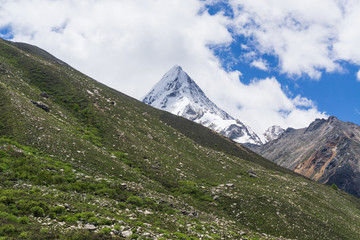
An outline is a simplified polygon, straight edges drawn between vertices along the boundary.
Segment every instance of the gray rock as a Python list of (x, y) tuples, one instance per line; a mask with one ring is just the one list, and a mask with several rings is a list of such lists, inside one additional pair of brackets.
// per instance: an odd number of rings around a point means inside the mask
[(37, 107), (42, 109), (47, 112), (51, 111), (50, 110), (50, 108), (46, 105), (40, 102), (38, 102), (31, 100), (32, 103)]
[(84, 227), (84, 229), (89, 230), (95, 230), (96, 228), (97, 227), (92, 224), (86, 224)]
[(127, 231), (124, 231), (121, 233), (122, 237), (128, 237), (132, 235), (134, 233), (130, 230), (125, 230)]
[(41, 92), (39, 95), (42, 97), (47, 98), (49, 98), (51, 96), (49, 95), (45, 92)]

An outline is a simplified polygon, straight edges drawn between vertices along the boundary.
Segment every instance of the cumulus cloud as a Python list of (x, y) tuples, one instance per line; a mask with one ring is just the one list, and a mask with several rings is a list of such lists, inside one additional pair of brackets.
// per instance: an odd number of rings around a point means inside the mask
[(360, 1), (316, 0), (318, 1), (306, 0), (299, 1), (277, 0), (231, 0), (230, 3), (234, 11), (234, 18), (233, 27), (238, 34), (253, 38), (253, 43), (252, 47), (257, 50), (260, 54), (271, 54), (279, 57), (281, 71), (291, 76), (300, 76), (304, 74), (314, 79), (320, 79), (322, 71), (333, 72), (342, 70), (338, 62), (342, 60), (349, 61), (353, 63), (360, 64), (360, 48), (356, 45), (360, 40), (360, 31), (354, 29), (354, 24), (360, 22)]
[(359, 70), (356, 75), (357, 79), (357, 81), (360, 81), (360, 70)]
[[(317, 68), (325, 68), (330, 71), (337, 69), (338, 65), (328, 58), (329, 53), (327, 41), (329, 33), (322, 28), (325, 23), (331, 24), (337, 19), (329, 19), (325, 10), (317, 17), (324, 23), (313, 27), (297, 26), (310, 35), (302, 45), (301, 35), (296, 33), (296, 25), (290, 17), (285, 24), (292, 27), (285, 31), (275, 28), (274, 24), (258, 22), (265, 25), (257, 32), (246, 25), (247, 21), (256, 15), (261, 3), (266, 7), (258, 14), (266, 14), (258, 20), (263, 22), (266, 17), (273, 17), (271, 4), (266, 1), (232, 1), (234, 8), (246, 3), (245, 13), (235, 12), (236, 19), (232, 19), (221, 13), (210, 15), (206, 10), (206, 4), (217, 3), (217, 0), (202, 1), (190, 0), (166, 0), (149, 1), (145, 0), (21, 0), (14, 1), (0, 0), (0, 28), (11, 29), (12, 40), (30, 43), (41, 47), (88, 75), (120, 91), (137, 98), (143, 97), (168, 69), (175, 64), (181, 65), (215, 103), (253, 128), (257, 133), (261, 133), (271, 125), (304, 127), (316, 117), (326, 116), (318, 111), (315, 104), (310, 100), (300, 96), (293, 98), (287, 96), (279, 82), (274, 78), (255, 80), (245, 86), (239, 79), (242, 74), (238, 71), (227, 72), (222, 67), (219, 59), (208, 46), (229, 46), (234, 40), (230, 28), (236, 26), (237, 34), (254, 35), (260, 45), (256, 52), (276, 52), (281, 58), (283, 70), (295, 74), (299, 74), (304, 71), (313, 77), (319, 75)], [(266, 61), (254, 62), (254, 66), (265, 69), (267, 65)], [(241, 47), (248, 50), (255, 46), (247, 44)], [(297, 63), (299, 59), (304, 60), (299, 67)], [(320, 41), (320, 47), (312, 47)], [(288, 1), (283, 0), (282, 4), (286, 6)], [(288, 6), (292, 13), (295, 7)], [(309, 52), (319, 56), (314, 58)], [(277, 17), (283, 19), (283, 13)], [(293, 42), (301, 45), (296, 47)], [(336, 5), (333, 10), (337, 13)], [(299, 16), (303, 16), (301, 10)]]
[(305, 127), (316, 118), (327, 118), (327, 113), (318, 111), (314, 102), (307, 98), (299, 96), (293, 98), (288, 96), (283, 89), (280, 83), (274, 77), (254, 80), (248, 84), (244, 84), (236, 80), (236, 75), (233, 80), (225, 83), (216, 90), (222, 94), (212, 94), (217, 103), (221, 103), (222, 108), (235, 116), (241, 116), (240, 120), (249, 125), (260, 135), (266, 131), (269, 126), (275, 125), (279, 125), (284, 128), (290, 127), (297, 128)]
[(253, 60), (250, 64), (250, 66), (255, 67), (261, 70), (266, 71), (268, 70), (268, 65), (266, 61), (267, 60), (260, 59), (258, 60)]

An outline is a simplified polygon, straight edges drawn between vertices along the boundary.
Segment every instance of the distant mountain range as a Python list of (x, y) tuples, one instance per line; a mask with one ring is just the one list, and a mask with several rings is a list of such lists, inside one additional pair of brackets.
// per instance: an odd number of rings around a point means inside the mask
[(204, 93), (200, 88), (181, 67), (176, 65), (166, 73), (163, 77), (142, 100), (145, 103), (156, 108), (170, 112), (174, 114), (188, 119), (205, 126), (239, 143), (243, 143), (262, 144), (261, 140), (254, 131), (252, 131), (250, 127), (245, 125), (239, 120), (234, 118), (214, 104)]
[(360, 198), (360, 126), (349, 122), (345, 122), (341, 121), (332, 115), (327, 120), (323, 119), (317, 119), (306, 128), (298, 129), (289, 128), (285, 131), (275, 140), (269, 142), (262, 146), (254, 145), (246, 145), (256, 152), (279, 165), (290, 169), (316, 181), (330, 185), (334, 184), (341, 189)]
[(360, 198), (360, 165), (356, 162), (360, 157), (360, 127), (354, 124), (343, 122), (334, 117), (327, 119), (316, 119), (308, 128), (298, 129), (289, 128), (285, 130), (279, 126), (272, 126), (262, 135), (263, 142), (258, 135), (240, 121), (234, 118), (214, 104), (204, 93), (200, 88), (180, 66), (173, 66), (142, 100), (145, 103), (154, 107), (183, 117), (207, 127), (236, 142), (241, 143), (273, 162), (319, 182), (331, 185), (336, 184), (339, 188)]

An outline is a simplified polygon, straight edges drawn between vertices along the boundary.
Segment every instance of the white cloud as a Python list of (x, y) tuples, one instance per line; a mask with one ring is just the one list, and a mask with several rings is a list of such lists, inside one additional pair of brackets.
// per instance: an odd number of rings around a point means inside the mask
[(359, 70), (356, 75), (357, 79), (357, 81), (360, 81), (360, 70)]
[(234, 10), (235, 16), (233, 27), (238, 34), (253, 38), (254, 43), (252, 47), (257, 52), (261, 54), (268, 53), (276, 56), (281, 60), (279, 64), (282, 72), (294, 76), (300, 76), (304, 74), (314, 79), (319, 79), (323, 70), (329, 72), (340, 71), (341, 67), (337, 62), (342, 60), (349, 61), (356, 64), (360, 64), (360, 48), (357, 46), (360, 41), (360, 31), (355, 27), (360, 21), (360, 1), (352, 0), (347, 1), (329, 0), (304, 0), (300, 1), (286, 0), (231, 0), (230, 3)]
[(299, 96), (292, 98), (287, 95), (282, 88), (281, 84), (274, 78), (259, 79), (253, 81), (248, 84), (244, 84), (236, 80), (236, 75), (232, 81), (228, 81), (219, 86), (211, 92), (205, 92), (213, 96), (214, 101), (225, 110), (235, 116), (241, 116), (240, 120), (249, 125), (259, 134), (265, 132), (269, 126), (275, 125), (279, 125), (284, 128), (290, 127), (299, 128), (305, 127), (316, 118), (327, 118), (326, 113), (318, 111), (315, 103), (309, 99)]
[(250, 66), (252, 66), (264, 71), (267, 71), (268, 69), (268, 65), (266, 61), (267, 60), (259, 59), (257, 60), (253, 60), (250, 64)]
[[(310, 100), (301, 97), (291, 98), (284, 93), (279, 82), (274, 78), (257, 80), (245, 85), (239, 81), (240, 71), (227, 72), (222, 68), (219, 60), (209, 48), (209, 45), (229, 45), (233, 40), (228, 28), (231, 23), (229, 19), (221, 14), (211, 15), (204, 11), (205, 3), (210, 1), (186, 0), (184, 5), (184, 0), (159, 0), (155, 1), (141, 0), (25, 0), (10, 1), (0, 0), (0, 27), (11, 25), (15, 41), (27, 42), (43, 48), (88, 75), (120, 91), (137, 98), (141, 97), (161, 78), (163, 74), (175, 64), (181, 65), (215, 103), (260, 133), (271, 125), (303, 127), (310, 123), (314, 118), (324, 116)], [(325, 57), (328, 52), (326, 42), (319, 48), (313, 48), (311, 44), (324, 40), (327, 33), (315, 28), (309, 28), (304, 30), (312, 34), (301, 49), (294, 47), (291, 41), (301, 44), (298, 35), (292, 35), (291, 29), (286, 32), (270, 32), (269, 25), (263, 31), (257, 32), (244, 28), (244, 34), (256, 36), (261, 44), (261, 51), (281, 51), (283, 70), (295, 73), (305, 71), (315, 76), (318, 72), (308, 65), (314, 64), (318, 67), (325, 67), (330, 71), (337, 66)], [(264, 1), (264, 16), (271, 17), (273, 9)], [(305, 60), (298, 69), (292, 55)], [(328, 12), (316, 17), (328, 23)], [(311, 50), (320, 55), (315, 60), (305, 49)], [(246, 12), (250, 17), (259, 6), (254, 6)], [(241, 21), (241, 14), (237, 14), (237, 21)], [(266, 67), (265, 61), (262, 66), (258, 63), (258, 67)], [(246, 3), (251, 6), (253, 0)], [(252, 47), (247, 44), (246, 48)]]

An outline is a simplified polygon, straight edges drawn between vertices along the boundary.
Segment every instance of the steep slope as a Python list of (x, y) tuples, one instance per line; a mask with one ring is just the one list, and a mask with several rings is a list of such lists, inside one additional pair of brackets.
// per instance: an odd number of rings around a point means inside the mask
[(330, 185), (335, 184), (340, 188), (347, 192), (360, 198), (360, 165), (358, 161), (360, 154), (360, 126), (347, 122), (343, 122), (334, 117), (329, 117), (327, 120), (323, 119), (317, 119), (306, 128), (297, 130), (293, 129), (287, 129), (279, 138), (260, 147), (254, 146), (254, 150), (265, 157), (273, 161), (281, 166), (286, 167), (294, 171), (321, 183), (325, 183)]
[(43, 52), (39, 55), (32, 46), (22, 48), (5, 41), (0, 41), (0, 235), (9, 239), (156, 239), (360, 239), (360, 201), (353, 196), (309, 180), (287, 169), (282, 168), (207, 128), (183, 118), (153, 108), (90, 79), (67, 65), (52, 61), (53, 57)]
[(261, 144), (261, 140), (259, 138), (250, 128), (234, 118), (218, 107), (206, 97), (204, 93), (196, 83), (184, 72), (180, 66), (173, 66), (154, 87), (142, 100), (145, 103), (156, 108), (170, 112), (176, 115), (184, 117), (195, 122), (203, 125), (239, 143), (244, 143)]

